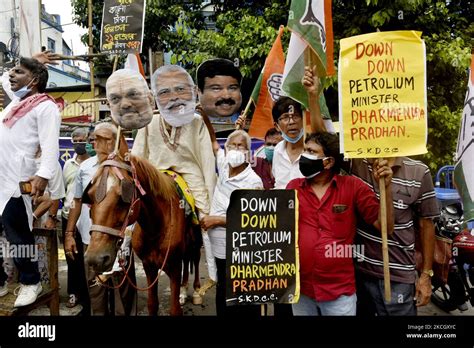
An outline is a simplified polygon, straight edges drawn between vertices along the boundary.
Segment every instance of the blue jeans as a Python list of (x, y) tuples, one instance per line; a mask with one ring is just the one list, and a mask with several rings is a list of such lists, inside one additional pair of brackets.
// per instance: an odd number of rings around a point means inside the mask
[(357, 297), (355, 293), (349, 296), (343, 295), (332, 301), (318, 301), (300, 293), (299, 303), (292, 304), (293, 314), (295, 316), (356, 316), (356, 309)]

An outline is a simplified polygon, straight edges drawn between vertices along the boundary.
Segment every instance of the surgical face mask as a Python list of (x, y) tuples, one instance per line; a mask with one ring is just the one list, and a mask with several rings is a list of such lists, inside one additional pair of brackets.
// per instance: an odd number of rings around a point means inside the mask
[(231, 150), (227, 152), (226, 157), (227, 163), (233, 168), (237, 167), (245, 163), (246, 159), (245, 153), (237, 150)]
[(30, 90), (29, 86), (33, 80), (33, 78), (29, 83), (18, 90), (12, 93), (21, 100), (23, 98), (31, 92), (31, 88)]
[(75, 151), (77, 155), (83, 155), (87, 152), (86, 147), (87, 144), (84, 142), (73, 143), (74, 152)]
[(299, 168), (301, 172), (306, 179), (310, 179), (320, 174), (324, 169), (323, 160), (327, 159), (327, 157), (322, 158), (318, 158), (318, 156), (303, 153), (299, 160)]
[(89, 143), (88, 142), (85, 146), (86, 152), (91, 156), (95, 156), (96, 154), (96, 152), (93, 146), (93, 144)]
[[(187, 100), (170, 101), (166, 105), (162, 105), (158, 103), (158, 108), (161, 114), (164, 118), (167, 123), (174, 127), (180, 127), (191, 122), (194, 118), (196, 104), (193, 100), (195, 99), (193, 94), (191, 101)], [(179, 107), (174, 110), (169, 110), (175, 105), (179, 105)]]
[(273, 158), (273, 157), (275, 146), (265, 146), (264, 150), (266, 158), (269, 162), (272, 162)]
[(288, 135), (283, 132), (281, 132), (282, 136), (284, 140), (293, 144), (297, 143), (303, 136), (304, 134), (304, 129), (302, 128), (299, 134), (296, 138), (290, 138)]

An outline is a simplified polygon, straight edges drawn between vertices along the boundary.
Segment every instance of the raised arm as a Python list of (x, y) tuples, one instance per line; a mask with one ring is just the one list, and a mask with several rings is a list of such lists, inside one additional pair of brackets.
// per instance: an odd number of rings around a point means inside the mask
[(311, 68), (306, 65), (304, 75), (302, 79), (302, 83), (308, 94), (310, 103), (309, 108), (310, 113), (311, 129), (312, 132), (327, 131), (320, 111), (319, 94), (320, 83), (319, 79), (315, 73), (316, 67)]

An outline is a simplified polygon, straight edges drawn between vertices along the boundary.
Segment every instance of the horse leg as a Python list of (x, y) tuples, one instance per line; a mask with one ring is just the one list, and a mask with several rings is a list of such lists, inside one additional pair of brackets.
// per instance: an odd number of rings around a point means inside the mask
[(173, 268), (169, 267), (168, 269), (170, 282), (171, 295), (170, 300), (170, 315), (175, 316), (182, 316), (183, 314), (181, 306), (179, 302), (179, 295), (181, 280), (182, 262), (177, 262), (177, 266)]
[(199, 265), (200, 261), (201, 253), (200, 247), (196, 246), (194, 246), (192, 252), (192, 257), (191, 262), (193, 263), (194, 267), (194, 273), (195, 271), (193, 286), (194, 290), (193, 297), (193, 304), (202, 304), (202, 297), (199, 293), (200, 287), (200, 278)]
[(180, 305), (184, 305), (186, 301), (187, 295), (187, 291), (189, 276), (189, 267), (190, 263), (188, 258), (186, 256), (183, 260), (183, 275), (181, 283), (180, 291), (179, 300)]
[[(158, 294), (158, 280), (153, 286), (148, 289), (148, 297), (147, 302), (148, 312), (150, 316), (157, 316), (158, 314), (159, 303)], [(147, 279), (148, 287), (156, 278), (158, 273), (158, 269), (155, 264), (147, 263), (143, 262), (143, 265)]]

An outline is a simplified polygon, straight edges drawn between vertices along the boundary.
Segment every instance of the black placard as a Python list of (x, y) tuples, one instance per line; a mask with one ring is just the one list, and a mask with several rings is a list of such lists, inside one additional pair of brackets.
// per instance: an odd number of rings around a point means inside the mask
[(299, 260), (296, 247), (297, 243), (297, 202), (294, 190), (237, 190), (232, 193), (227, 213), (226, 240), (226, 262), (227, 282), (226, 297), (227, 305), (233, 305), (275, 303), (293, 303), (299, 298)]
[(146, 5), (146, 0), (105, 0), (104, 4), (102, 21), (100, 51), (104, 53), (116, 54), (137, 53), (141, 53), (143, 38), (144, 16)]

